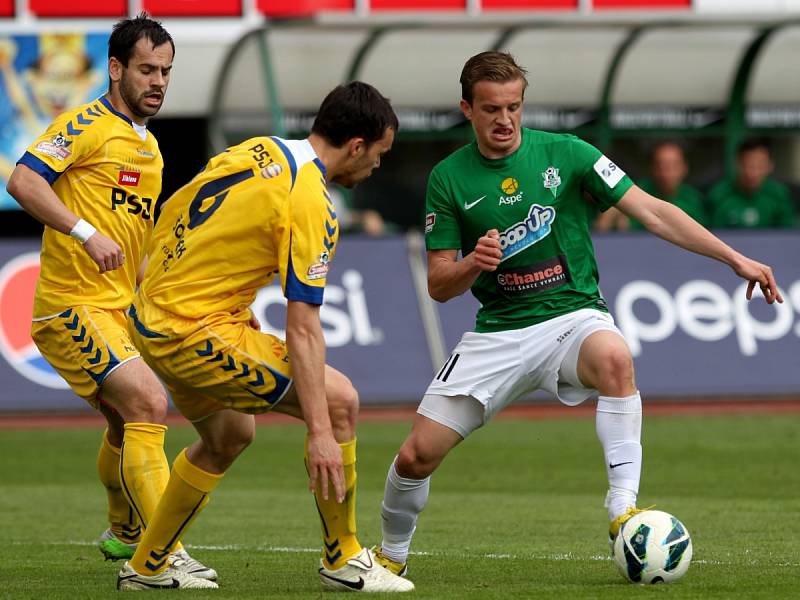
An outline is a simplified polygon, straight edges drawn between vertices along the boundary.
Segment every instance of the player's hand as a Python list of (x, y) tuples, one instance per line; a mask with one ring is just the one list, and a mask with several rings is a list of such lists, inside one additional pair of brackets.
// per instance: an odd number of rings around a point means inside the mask
[(313, 492), (318, 486), (321, 490), (323, 499), (328, 500), (329, 494), (329, 486), (332, 485), (335, 493), (337, 502), (342, 503), (345, 497), (344, 468), (343, 469), (341, 448), (334, 438), (331, 432), (317, 434), (309, 434), (307, 443), (309, 479), (309, 489)]
[(120, 246), (115, 242), (98, 231), (97, 231), (82, 244), (84, 249), (97, 264), (101, 273), (117, 269), (123, 265), (125, 261), (125, 256)]
[(257, 331), (261, 331), (261, 326), (259, 321), (251, 311), (249, 320), (248, 321), (249, 326), (253, 329)]
[(479, 238), (474, 251), (474, 259), (477, 266), (483, 271), (495, 271), (500, 263), (502, 256), (499, 239), (499, 232), (495, 229), (489, 229), (485, 235)]
[(779, 290), (771, 268), (768, 266), (743, 256), (731, 266), (735, 273), (749, 282), (747, 287), (746, 296), (749, 301), (752, 297), (754, 288), (758, 284), (768, 304), (772, 304), (776, 301), (783, 304), (783, 298)]

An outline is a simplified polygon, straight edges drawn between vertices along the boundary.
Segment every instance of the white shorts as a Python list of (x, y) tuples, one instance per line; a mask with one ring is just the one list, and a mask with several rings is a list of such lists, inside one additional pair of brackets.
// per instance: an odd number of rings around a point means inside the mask
[(535, 390), (544, 390), (553, 394), (564, 404), (572, 406), (580, 404), (596, 391), (581, 384), (577, 374), (577, 364), (581, 344), (588, 335), (598, 331), (611, 331), (623, 337), (610, 314), (592, 309), (582, 309), (523, 329), (489, 333), (466, 332), (463, 337), (429, 386), (417, 412), (458, 432), (463, 437), (490, 420), (492, 416), (517, 399)]

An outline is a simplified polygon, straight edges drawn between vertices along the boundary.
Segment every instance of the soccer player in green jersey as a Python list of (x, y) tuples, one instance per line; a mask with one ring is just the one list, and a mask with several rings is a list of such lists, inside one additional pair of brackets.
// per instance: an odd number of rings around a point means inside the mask
[(410, 432), (389, 470), (382, 507), (383, 540), (376, 554), (383, 565), (402, 575), (418, 517), (428, 499), (430, 476), (450, 450), (504, 407), (526, 393), (539, 389), (551, 392), (567, 405), (576, 405), (598, 392), (596, 429), (603, 448), (609, 485), (606, 499), (612, 540), (623, 522), (635, 513), (641, 466), (641, 399), (636, 386), (630, 350), (614, 322), (598, 289), (598, 276), (583, 193), (590, 193), (603, 209), (615, 206), (655, 234), (686, 249), (722, 261), (749, 282), (747, 298), (758, 284), (768, 303), (783, 302), (770, 268), (737, 253), (672, 204), (655, 198), (634, 185), (622, 169), (589, 144), (571, 135), (547, 133), (521, 128), (525, 73), (507, 53), (485, 52), (468, 59), (461, 74), (461, 109), (472, 124), (476, 139), (439, 163), (430, 174), (427, 196), (426, 232), (429, 293), (442, 303), (470, 290), (481, 303), (474, 331), (465, 334), (426, 391)]
[(709, 204), (711, 208), (711, 226), (715, 228), (791, 228), (798, 225), (797, 218), (788, 187), (771, 177), (774, 167), (767, 141), (760, 139), (751, 139), (742, 143), (737, 150), (736, 176), (719, 182), (709, 192)]

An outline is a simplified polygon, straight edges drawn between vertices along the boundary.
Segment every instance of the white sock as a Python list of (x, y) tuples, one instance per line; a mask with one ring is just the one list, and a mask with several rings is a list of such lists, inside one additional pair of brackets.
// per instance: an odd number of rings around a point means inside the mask
[(384, 498), (382, 504), (382, 527), (383, 539), (381, 545), (381, 551), (388, 558), (401, 564), (406, 562), (412, 537), (416, 528), (416, 523), (418, 516), (425, 506), (428, 498), (430, 483), (430, 477), (421, 480), (405, 478), (398, 475), (393, 461), (389, 469), (385, 486)]
[(603, 448), (609, 484), (609, 488), (605, 503), (611, 521), (625, 512), (630, 505), (635, 507), (640, 481), (642, 456), (641, 437), (642, 406), (639, 392), (631, 396), (619, 398), (603, 396), (598, 397), (596, 419), (596, 431)]

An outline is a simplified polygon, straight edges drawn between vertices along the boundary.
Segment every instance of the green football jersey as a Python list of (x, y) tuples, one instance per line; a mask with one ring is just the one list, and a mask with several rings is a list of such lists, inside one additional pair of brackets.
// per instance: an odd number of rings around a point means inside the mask
[(461, 148), (435, 166), (429, 178), (426, 202), (426, 245), (428, 250), (460, 249), (465, 256), (473, 251), (478, 239), (490, 229), (498, 229), (503, 257), (497, 270), (480, 274), (470, 290), (482, 305), (477, 315), (476, 332), (490, 332), (521, 328), (587, 307), (608, 310), (598, 288), (598, 273), (590, 232), (591, 196), (603, 211), (614, 205), (633, 184), (627, 175), (596, 148), (574, 136), (523, 129), (521, 145), (512, 155), (499, 159), (487, 159), (481, 155), (475, 142)]

